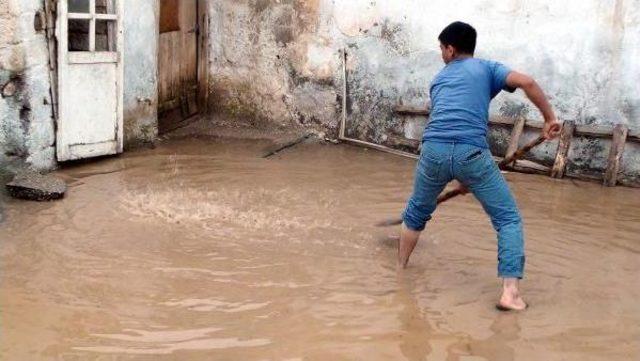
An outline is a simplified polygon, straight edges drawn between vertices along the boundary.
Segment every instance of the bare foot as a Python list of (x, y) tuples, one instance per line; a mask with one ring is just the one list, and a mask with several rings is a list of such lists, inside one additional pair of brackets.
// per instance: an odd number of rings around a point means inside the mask
[(514, 297), (507, 296), (503, 295), (500, 300), (498, 304), (496, 304), (496, 308), (501, 311), (521, 311), (525, 310), (528, 306), (520, 296)]
[(503, 284), (503, 292), (499, 302), (496, 306), (496, 308), (502, 311), (520, 311), (525, 310), (528, 306), (521, 297), (519, 293), (518, 284), (519, 283), (517, 279), (510, 278), (505, 278)]

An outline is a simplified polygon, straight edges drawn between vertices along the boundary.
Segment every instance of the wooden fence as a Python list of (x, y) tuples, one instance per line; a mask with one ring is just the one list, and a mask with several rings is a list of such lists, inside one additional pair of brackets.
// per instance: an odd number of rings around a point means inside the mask
[[(611, 126), (595, 125), (577, 125), (574, 121), (568, 120), (563, 122), (554, 164), (551, 168), (532, 163), (525, 166), (512, 165), (513, 169), (528, 172), (545, 173), (555, 178), (561, 178), (565, 175), (567, 163), (567, 157), (573, 138), (580, 136), (603, 138), (612, 140), (605, 170), (603, 174), (603, 181), (605, 186), (616, 186), (618, 179), (622, 155), (627, 141), (633, 141), (640, 142), (640, 130), (630, 131), (626, 125), (620, 124)], [(516, 150), (521, 136), (525, 128), (543, 129), (544, 123), (540, 121), (533, 121), (522, 118), (495, 117), (490, 120), (491, 125), (512, 126), (511, 135), (505, 157), (512, 155)], [(399, 104), (394, 109), (395, 114), (413, 116), (429, 116), (429, 109), (408, 107)], [(398, 144), (412, 144), (416, 141), (395, 139)]]

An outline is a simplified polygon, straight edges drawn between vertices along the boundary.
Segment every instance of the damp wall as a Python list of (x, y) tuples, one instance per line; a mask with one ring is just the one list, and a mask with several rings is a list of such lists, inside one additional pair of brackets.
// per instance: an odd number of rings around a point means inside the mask
[(125, 0), (124, 21), (124, 120), (124, 136), (125, 150), (139, 144), (151, 142), (156, 139), (158, 132), (157, 118), (158, 98), (158, 76), (159, 8), (159, 0)]
[(11, 165), (26, 162), (38, 169), (50, 169), (55, 165), (54, 127), (49, 82), (49, 58), (46, 43), (46, 35), (41, 24), (37, 24), (37, 12), (43, 8), (40, 0), (0, 0), (0, 164)]
[[(44, 8), (44, 0), (0, 0), (0, 169), (10, 172), (25, 165), (38, 170), (49, 170), (57, 167), (55, 151), (55, 122), (53, 114), (46, 33), (42, 24)], [(140, 143), (154, 140), (157, 135), (157, 62), (158, 27), (158, 0), (125, 0), (124, 30), (124, 133), (125, 149)]]
[[(570, 119), (579, 124), (611, 125), (625, 122), (632, 130), (640, 128), (640, 22), (640, 3), (636, 1), (577, 0), (488, 1), (401, 0), (397, 1), (329, 0), (303, 1), (281, 0), (214, 0), (209, 2), (210, 32), (210, 109), (281, 126), (302, 125), (322, 129), (335, 136), (342, 107), (342, 62), (339, 50), (346, 49), (348, 56), (347, 134), (356, 138), (394, 146), (398, 137), (418, 139), (426, 121), (425, 117), (398, 116), (391, 111), (395, 105), (424, 106), (428, 100), (429, 82), (442, 67), (437, 38), (442, 28), (452, 21), (461, 20), (471, 23), (479, 32), (476, 56), (497, 60), (516, 70), (530, 74), (542, 85), (561, 119)], [(586, 139), (576, 139), (570, 153), (569, 171), (600, 174), (606, 165), (609, 141)], [(502, 94), (492, 103), (491, 116), (525, 117), (532, 120), (541, 120), (540, 115), (519, 91), (515, 94)], [(628, 179), (637, 177), (640, 172), (640, 147), (629, 142), (623, 158), (623, 172)], [(490, 140), (495, 153), (505, 152), (509, 130), (497, 128), (491, 131)], [(552, 161), (557, 143), (550, 143), (534, 152), (534, 159), (546, 164)], [(534, 135), (527, 131), (523, 140)]]

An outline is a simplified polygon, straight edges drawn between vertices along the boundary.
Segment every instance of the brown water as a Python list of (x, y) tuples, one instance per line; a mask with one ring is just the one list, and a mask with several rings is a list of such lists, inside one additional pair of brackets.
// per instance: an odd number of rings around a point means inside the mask
[(527, 276), (522, 288), (532, 308), (521, 314), (503, 314), (493, 309), (499, 293), (496, 265), (496, 237), (481, 209), (471, 196), (455, 199), (441, 206), (418, 246), (407, 271), (399, 274), (395, 270), (394, 228), (373, 228), (375, 222), (398, 215), (412, 186), (413, 160), (347, 146), (303, 144), (267, 160), (258, 157), (271, 145), (267, 142), (203, 138), (167, 140), (155, 149), (71, 167), (58, 173), (71, 183), (66, 199), (53, 203), (7, 202), (5, 222), (0, 225), (0, 359), (5, 360), (496, 360), (636, 360), (640, 359), (640, 189), (603, 188), (598, 185), (508, 173), (525, 219), (528, 259)]

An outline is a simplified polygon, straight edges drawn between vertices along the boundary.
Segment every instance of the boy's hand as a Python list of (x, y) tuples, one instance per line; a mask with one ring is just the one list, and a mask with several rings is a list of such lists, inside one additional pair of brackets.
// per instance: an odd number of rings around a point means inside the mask
[(556, 138), (560, 133), (561, 127), (560, 123), (556, 120), (555, 119), (550, 121), (545, 121), (545, 123), (542, 132), (544, 136), (547, 140), (550, 140)]

